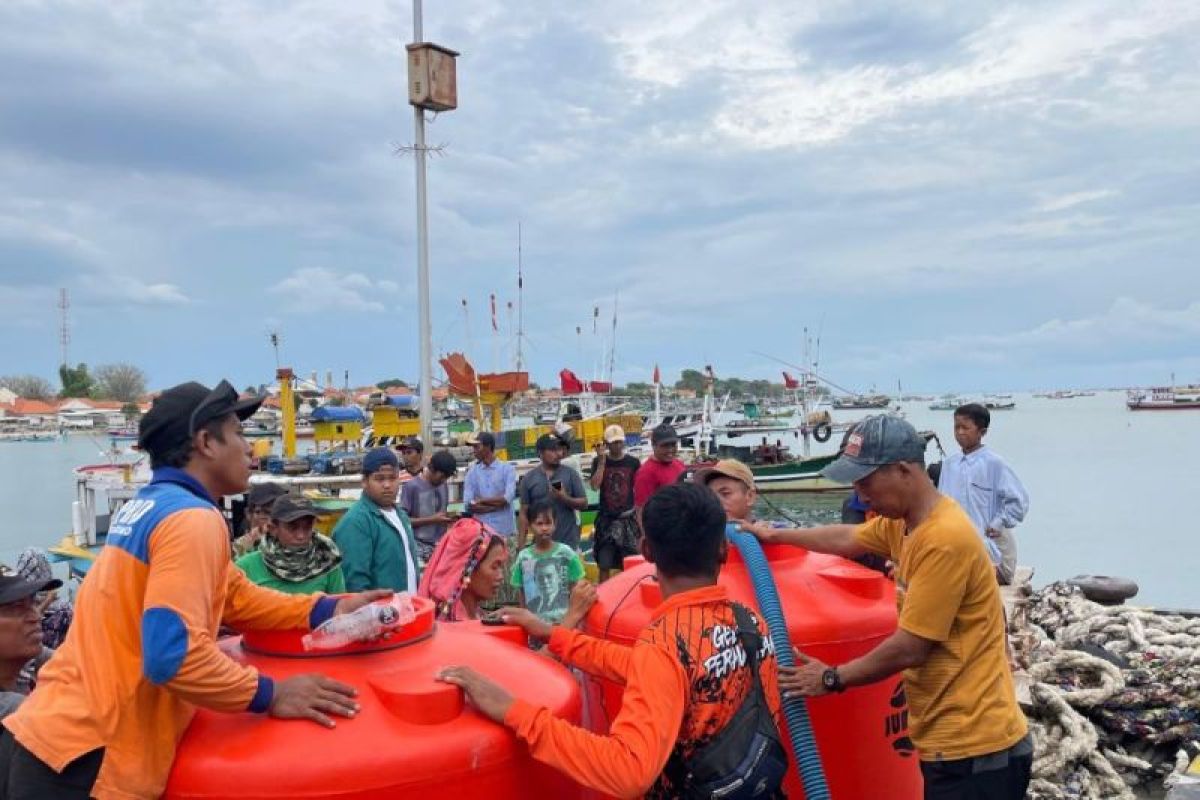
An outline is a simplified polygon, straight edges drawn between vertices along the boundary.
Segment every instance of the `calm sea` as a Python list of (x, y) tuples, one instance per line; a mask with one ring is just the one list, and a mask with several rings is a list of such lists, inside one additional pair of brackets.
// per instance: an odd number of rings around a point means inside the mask
[[(1011, 464), (1031, 494), (1031, 510), (1025, 524), (1017, 529), (1021, 563), (1033, 566), (1037, 584), (1082, 573), (1121, 575), (1135, 579), (1141, 585), (1140, 603), (1163, 606), (1200, 608), (1200, 589), (1195, 578), (1199, 542), (1189, 500), (1200, 493), (1200, 477), (1194, 461), (1200, 457), (1200, 411), (1127, 412), (1123, 393), (1100, 393), (1093, 397), (1053, 400), (1016, 395), (1016, 410), (995, 412), (987, 442)], [(6, 521), (0, 529), (0, 560), (9, 564), (22, 547), (56, 543), (69, 529), (74, 486), (71, 471), (78, 464), (101, 462), (105, 441), (74, 435), (65, 441), (46, 443), (0, 442), (0, 504)], [(840, 498), (771, 494), (768, 499), (791, 516), (815, 522), (836, 519)], [(926, 403), (904, 403), (907, 418), (920, 429), (935, 430), (950, 453), (955, 450), (950, 413), (929, 411)], [(837, 419), (856, 419), (867, 412), (837, 411)]]

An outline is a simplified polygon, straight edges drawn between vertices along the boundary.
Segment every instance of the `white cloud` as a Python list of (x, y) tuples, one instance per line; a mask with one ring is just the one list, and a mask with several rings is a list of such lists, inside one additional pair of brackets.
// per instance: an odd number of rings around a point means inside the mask
[(376, 313), (384, 311), (386, 306), (375, 297), (380, 292), (393, 293), (396, 285), (389, 280), (374, 282), (364, 274), (355, 272), (346, 273), (319, 267), (300, 268), (270, 288), (270, 292), (284, 298), (286, 310), (297, 313), (316, 313), (339, 310)]
[(1103, 190), (1082, 191), (1045, 198), (1037, 204), (1035, 210), (1049, 213), (1061, 211), (1078, 205), (1116, 196), (1120, 193), (1112, 189), (1101, 189)]
[(81, 282), (91, 298), (102, 304), (145, 306), (177, 306), (188, 305), (191, 301), (177, 285), (164, 282), (146, 282), (131, 276), (107, 272), (100, 272), (83, 276)]
[[(712, 129), (736, 143), (752, 148), (809, 147), (833, 142), (868, 124), (907, 111), (972, 99), (979, 110), (999, 104), (1028, 103), (1032, 112), (1058, 102), (1071, 84), (1102, 68), (1109, 74), (1109, 91), (1136, 92), (1147, 106), (1155, 106), (1153, 91), (1147, 92), (1142, 60), (1150, 57), (1157, 39), (1183, 31), (1200, 21), (1200, 6), (1188, 1), (1143, 3), (1082, 1), (1047, 8), (1011, 7), (996, 14), (987, 24), (962, 40), (957, 63), (856, 64), (843, 68), (826, 68), (796, 50), (795, 39), (821, 18), (822, 8), (790, 5), (744, 12), (744, 5), (710, 2), (641, 4), (645, 12), (614, 16), (623, 26), (609, 34), (621, 51), (619, 61), (628, 77), (645, 85), (668, 89), (700, 77), (723, 85), (724, 102), (712, 120)], [(703, 140), (709, 131), (694, 131), (693, 140)]]
[(1030, 329), (1008, 333), (972, 334), (968, 333), (936, 339), (910, 340), (883, 347), (858, 347), (852, 349), (855, 354), (851, 367), (870, 369), (936, 363), (947, 369), (966, 364), (1017, 364), (1036, 358), (1063, 361), (1079, 355), (1152, 350), (1156, 346), (1188, 343), (1200, 336), (1200, 300), (1178, 308), (1161, 307), (1127, 297), (1120, 297), (1106, 310), (1093, 316), (1073, 319), (1051, 319)]

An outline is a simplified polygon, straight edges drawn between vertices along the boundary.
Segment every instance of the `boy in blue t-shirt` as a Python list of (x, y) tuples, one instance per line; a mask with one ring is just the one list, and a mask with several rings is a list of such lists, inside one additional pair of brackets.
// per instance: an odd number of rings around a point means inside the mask
[(561, 622), (569, 609), (571, 589), (585, 575), (582, 561), (574, 549), (553, 539), (556, 521), (554, 507), (548, 502), (543, 501), (532, 503), (526, 511), (533, 535), (533, 543), (520, 551), (512, 568), (510, 583), (521, 591), (522, 603), (540, 618), (553, 624)]

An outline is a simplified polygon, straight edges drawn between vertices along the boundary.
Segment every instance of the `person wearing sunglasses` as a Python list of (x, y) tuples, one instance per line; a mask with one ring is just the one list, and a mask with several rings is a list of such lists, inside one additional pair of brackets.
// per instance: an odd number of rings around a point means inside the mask
[(79, 588), (70, 636), (40, 673), (37, 690), (3, 723), (7, 730), (0, 739), (0, 797), (16, 800), (40, 798), (158, 798), (164, 790), (178, 742), (198, 706), (223, 713), (247, 712), (313, 721), (333, 728), (333, 718), (356, 716), (355, 688), (314, 673), (277, 681), (227, 656), (215, 643), (221, 623), (237, 629), (312, 629), (335, 615), (351, 612), (392, 592), (376, 591), (340, 597), (322, 595), (286, 595), (256, 586), (232, 564), (227, 524), (219, 504), (222, 497), (244, 493), (249, 483), (251, 451), (239, 423), (259, 408), (263, 397), (243, 398), (224, 380), (214, 390), (192, 381), (160, 393), (139, 425), (139, 449), (149, 454), (153, 478), (113, 516), (104, 547)]

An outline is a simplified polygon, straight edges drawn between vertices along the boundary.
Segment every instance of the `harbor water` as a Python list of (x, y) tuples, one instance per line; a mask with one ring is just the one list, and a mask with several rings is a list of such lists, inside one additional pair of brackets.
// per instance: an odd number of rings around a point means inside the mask
[[(1121, 575), (1135, 579), (1142, 588), (1136, 602), (1158, 606), (1200, 608), (1200, 590), (1195, 589), (1195, 547), (1190, 500), (1200, 485), (1194, 460), (1200, 452), (1200, 411), (1162, 412), (1128, 412), (1121, 392), (1105, 392), (1089, 397), (1055, 400), (1016, 394), (1016, 410), (995, 412), (986, 442), (1011, 464), (1032, 497), (1029, 517), (1016, 531), (1021, 563), (1034, 567), (1036, 585), (1082, 573)], [(70, 505), (74, 497), (73, 469), (82, 464), (103, 462), (106, 439), (74, 434), (55, 442), (0, 442), (0, 504), (6, 520), (0, 531), (0, 561), (11, 564), (22, 547), (52, 545), (70, 530)], [(837, 520), (841, 497), (771, 493), (760, 509), (764, 517), (788, 516), (809, 523)], [(928, 403), (901, 403), (908, 419), (919, 429), (935, 430), (948, 452), (955, 452), (951, 412), (928, 410)], [(835, 420), (856, 419), (870, 411), (837, 411)]]

